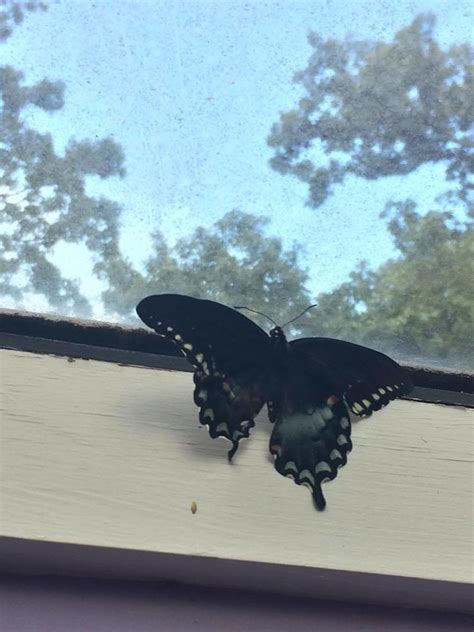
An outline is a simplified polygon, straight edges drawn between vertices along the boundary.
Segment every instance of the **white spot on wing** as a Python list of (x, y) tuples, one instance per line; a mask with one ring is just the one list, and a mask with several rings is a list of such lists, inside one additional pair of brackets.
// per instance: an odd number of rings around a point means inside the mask
[(292, 471), (296, 473), (298, 472), (298, 470), (295, 463), (291, 461), (287, 462), (284, 468), (285, 471)]
[(193, 345), (190, 343), (185, 343), (183, 346), (183, 348), (189, 351), (191, 351), (193, 349)]
[(203, 417), (212, 421), (214, 421), (214, 412), (211, 408), (207, 408), (204, 412)]
[(327, 462), (323, 461), (321, 461), (316, 465), (315, 469), (315, 473), (318, 474), (321, 472), (332, 472), (332, 470), (330, 466)]
[(218, 432), (224, 432), (228, 434), (228, 427), (226, 423), (225, 422), (221, 422), (221, 423), (217, 425), (216, 430)]
[(300, 481), (303, 481), (303, 479), (306, 479), (310, 484), (314, 486), (315, 484), (315, 480), (313, 476), (309, 470), (305, 469), (300, 473), (299, 477)]
[(342, 454), (337, 449), (333, 449), (330, 453), (330, 459), (333, 460), (342, 459)]
[(353, 408), (357, 414), (358, 413), (363, 412), (364, 409), (363, 408), (358, 402), (356, 402), (353, 404)]
[(348, 428), (350, 424), (348, 419), (346, 417), (342, 417), (340, 420), (340, 424), (343, 429), (347, 429)]
[(369, 400), (365, 399), (363, 399), (362, 402), (363, 403), (365, 407), (369, 408), (371, 406), (371, 402)]
[(376, 394), (378, 393), (373, 393), (372, 396), (375, 401), (381, 400), (380, 399), (380, 395)]
[(202, 401), (206, 401), (208, 393), (206, 389), (201, 389), (198, 394), (198, 398), (202, 400)]
[(337, 444), (341, 446), (347, 444), (348, 442), (346, 437), (342, 434), (340, 434), (337, 438)]
[(198, 353), (197, 355), (196, 353), (196, 358), (197, 362), (202, 363), (202, 362), (204, 359), (204, 355), (202, 353)]
[(386, 394), (386, 390), (383, 388), (379, 388), (378, 390), (381, 395), (385, 395)]

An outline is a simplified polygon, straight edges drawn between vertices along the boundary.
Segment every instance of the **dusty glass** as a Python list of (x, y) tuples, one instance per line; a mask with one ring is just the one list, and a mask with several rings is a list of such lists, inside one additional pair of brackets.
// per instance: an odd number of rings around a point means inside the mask
[(350, 6), (344, 1), (126, 1), (4, 2), (0, 3), (1, 90), (0, 191), (0, 289), (2, 306), (135, 323), (134, 305), (147, 294), (173, 291), (210, 298), (229, 304), (244, 303), (283, 323), (314, 301), (319, 305), (294, 326), (293, 334), (337, 336), (388, 351), (400, 359), (454, 366), (473, 366), (472, 112), (471, 2), (361, 1)]

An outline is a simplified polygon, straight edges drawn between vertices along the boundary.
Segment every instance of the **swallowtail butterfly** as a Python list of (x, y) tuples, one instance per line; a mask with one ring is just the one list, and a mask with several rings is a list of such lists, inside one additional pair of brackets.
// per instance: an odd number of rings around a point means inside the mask
[(267, 405), (269, 419), (274, 425), (269, 447), (277, 471), (310, 488), (317, 508), (324, 509), (326, 502), (321, 489), (321, 483), (336, 478), (339, 467), (344, 466), (352, 448), (350, 411), (357, 416), (369, 416), (396, 398), (409, 392), (413, 385), (401, 366), (386, 355), (365, 347), (337, 339), (317, 337), (296, 339), (288, 342), (281, 327), (275, 326), (268, 334), (240, 312), (216, 302), (175, 294), (148, 296), (137, 305), (137, 313), (145, 324), (174, 343), (194, 367), (194, 400), (199, 409), (199, 422), (208, 427), (210, 437), (226, 437), (233, 445), (228, 454), (230, 461), (237, 450), (240, 440), (249, 436), (255, 418), (263, 406)]

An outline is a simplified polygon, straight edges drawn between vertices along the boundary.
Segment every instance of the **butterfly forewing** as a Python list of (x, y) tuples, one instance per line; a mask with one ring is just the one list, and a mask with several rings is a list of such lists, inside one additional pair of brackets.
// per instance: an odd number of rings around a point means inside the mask
[(137, 307), (137, 313), (144, 322), (158, 333), (172, 341), (195, 367), (194, 381), (195, 385), (194, 400), (200, 409), (199, 418), (201, 423), (207, 426), (211, 437), (225, 437), (233, 443), (229, 458), (236, 452), (240, 438), (247, 437), (256, 417), (266, 399), (266, 379), (270, 340), (267, 334), (253, 322), (238, 312), (219, 303), (175, 294), (166, 294), (147, 297)]
[(374, 411), (378, 410), (396, 398), (410, 392), (413, 387), (411, 380), (404, 369), (388, 356), (374, 350), (352, 343), (335, 339), (325, 338), (303, 338), (290, 341), (290, 348), (306, 355), (310, 361), (321, 364), (326, 368), (327, 373), (332, 375), (337, 383), (338, 394), (343, 394), (348, 406), (355, 415), (362, 416), (369, 416)]

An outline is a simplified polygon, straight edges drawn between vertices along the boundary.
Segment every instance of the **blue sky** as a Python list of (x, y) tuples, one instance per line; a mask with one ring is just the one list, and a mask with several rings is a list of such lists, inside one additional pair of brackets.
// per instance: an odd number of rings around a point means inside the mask
[[(311, 269), (311, 291), (316, 294), (342, 283), (358, 261), (366, 258), (374, 267), (393, 254), (390, 238), (379, 215), (387, 199), (413, 197), (425, 211), (437, 194), (445, 189), (442, 167), (424, 167), (413, 175), (370, 182), (351, 179), (317, 210), (306, 208), (306, 187), (298, 180), (273, 172), (267, 164), (272, 154), (265, 140), (279, 113), (294, 106), (302, 95), (302, 88), (290, 82), (294, 72), (304, 68), (312, 49), (305, 38), (311, 29), (326, 37), (342, 38), (349, 33), (360, 38), (387, 39), (421, 12), (432, 11), (437, 17), (437, 38), (445, 45), (471, 38), (470, 2), (406, 0), (391, 2), (331, 0), (268, 2), (262, 1), (111, 1), (67, 0), (51, 5), (48, 12), (30, 15), (1, 49), (3, 61), (23, 70), (28, 84), (46, 77), (63, 80), (66, 85), (66, 106), (53, 115), (31, 109), (26, 115), (31, 126), (52, 133), (59, 152), (69, 138), (112, 137), (124, 147), (127, 175), (123, 180), (89, 181), (90, 189), (117, 201), (123, 206), (123, 251), (138, 265), (149, 250), (149, 234), (158, 227), (173, 241), (199, 225), (209, 226), (232, 208), (269, 216), (272, 222), (268, 233), (281, 236), (289, 246), (295, 239), (304, 245), (303, 263)], [(80, 277), (85, 291), (94, 301), (102, 286), (89, 275), (90, 263), (80, 246), (60, 245), (51, 256), (68, 275)]]

